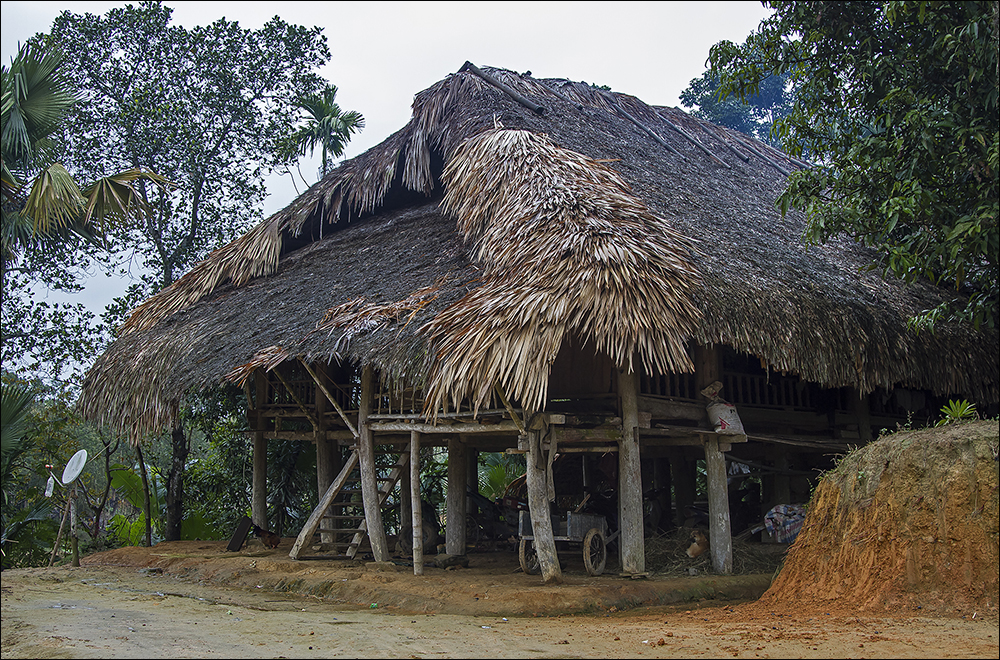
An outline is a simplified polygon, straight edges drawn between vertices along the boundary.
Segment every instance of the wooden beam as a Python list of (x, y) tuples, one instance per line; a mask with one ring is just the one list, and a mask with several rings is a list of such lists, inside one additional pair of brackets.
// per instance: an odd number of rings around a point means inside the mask
[(642, 485), (640, 457), (638, 438), (639, 428), (638, 409), (639, 377), (637, 371), (628, 372), (621, 370), (618, 375), (618, 387), (621, 400), (622, 420), (622, 436), (619, 445), (619, 527), (620, 532), (619, 551), (623, 574), (645, 575), (645, 567)]
[(356, 438), (359, 437), (359, 433), (336, 400), (326, 387), (324, 383), (320, 380), (314, 370), (300, 357), (300, 362), (316, 383), (318, 388), (323, 392), (327, 399), (334, 407), (344, 422)]
[(412, 431), (410, 442), (410, 490), (412, 525), (411, 531), (412, 535), (412, 555), (414, 571), (414, 575), (423, 575), (423, 533), (422, 506), (420, 490), (420, 432)]
[(568, 427), (554, 427), (552, 431), (559, 444), (578, 442), (619, 442), (624, 434), (620, 428), (611, 428), (583, 429)]
[(371, 365), (364, 365), (361, 377), (361, 396), (358, 425), (360, 429), (359, 448), (359, 458), (361, 477), (362, 496), (368, 533), (375, 561), (380, 562), (388, 561), (389, 557), (382, 518), (374, 455), (374, 445), (373, 434), (368, 424), (368, 416), (372, 410), (372, 400), (374, 381), (373, 369)]
[(501, 432), (514, 434), (518, 433), (518, 429), (514, 422), (507, 420), (503, 420), (495, 424), (461, 423), (436, 425), (427, 423), (411, 422), (376, 422), (368, 424), (373, 432), (411, 432), (415, 431), (427, 434), (456, 434), (493, 433)]
[(542, 114), (546, 111), (544, 107), (530, 100), (518, 93), (508, 86), (500, 82), (490, 75), (482, 71), (469, 61), (466, 61), (460, 69), (458, 73), (467, 72), (472, 73), (503, 92), (522, 105), (530, 109), (537, 114)]
[(446, 549), (448, 555), (466, 555), (466, 550), (466, 494), (468, 471), (467, 464), (466, 445), (456, 436), (448, 438), (448, 477), (446, 501)]
[(499, 383), (494, 383), (494, 389), (517, 428), (519, 433), (523, 434), (526, 427), (509, 402)]
[(273, 371), (278, 378), (285, 387), (289, 394), (306, 417), (309, 419), (313, 426), (314, 430), (319, 428), (320, 424), (315, 414), (313, 414), (299, 398), (280, 372), (276, 367)]

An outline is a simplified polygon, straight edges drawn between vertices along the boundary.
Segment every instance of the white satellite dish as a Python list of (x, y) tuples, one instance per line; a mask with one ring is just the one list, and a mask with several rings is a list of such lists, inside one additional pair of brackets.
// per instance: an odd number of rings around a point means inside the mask
[(65, 467), (61, 480), (64, 485), (67, 485), (76, 479), (82, 471), (86, 463), (88, 455), (86, 449), (82, 449), (75, 453)]

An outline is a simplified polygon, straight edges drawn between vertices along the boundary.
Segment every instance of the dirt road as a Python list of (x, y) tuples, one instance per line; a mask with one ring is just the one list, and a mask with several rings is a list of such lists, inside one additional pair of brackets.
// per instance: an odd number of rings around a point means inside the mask
[(708, 600), (676, 606), (605, 612), (584, 616), (512, 616), (409, 613), (399, 608), (373, 603), (364, 608), (263, 588), (231, 587), (183, 578), (154, 568), (98, 567), (9, 570), (2, 573), (2, 658), (303, 657), (480, 658), (747, 657), (814, 658), (847, 657), (997, 658), (998, 654), (998, 623), (995, 617), (938, 618), (829, 616), (753, 611), (752, 606)]

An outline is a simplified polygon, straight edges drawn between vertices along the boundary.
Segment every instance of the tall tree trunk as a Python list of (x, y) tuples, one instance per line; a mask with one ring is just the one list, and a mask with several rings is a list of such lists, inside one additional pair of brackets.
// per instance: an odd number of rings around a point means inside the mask
[(143, 484), (143, 490), (144, 500), (143, 504), (145, 521), (145, 538), (147, 548), (152, 546), (151, 537), (151, 502), (148, 478), (146, 467), (140, 446), (136, 444), (136, 450), (137, 458), (139, 463), (141, 479)]
[(165, 540), (170, 541), (180, 540), (183, 515), (183, 484), (185, 465), (189, 450), (189, 442), (181, 424), (179, 422), (171, 434), (172, 457), (167, 485), (166, 500), (167, 504), (165, 530)]
[(113, 454), (117, 452), (119, 444), (118, 439), (114, 443), (114, 447), (111, 446), (111, 440), (105, 437), (103, 432), (100, 437), (101, 441), (104, 446), (105, 472), (105, 487), (97, 505), (94, 508), (94, 520), (93, 524), (92, 537), (95, 541), (99, 538), (101, 527), (101, 519), (105, 507), (109, 498), (112, 478), (111, 469), (111, 459)]

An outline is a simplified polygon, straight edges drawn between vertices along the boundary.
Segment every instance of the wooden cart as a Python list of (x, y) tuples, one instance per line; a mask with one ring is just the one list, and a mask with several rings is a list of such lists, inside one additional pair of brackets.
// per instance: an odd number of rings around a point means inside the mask
[[(619, 535), (616, 531), (609, 539), (607, 519), (603, 516), (587, 513), (579, 513), (567, 511), (565, 515), (552, 514), (552, 525), (555, 541), (572, 544), (581, 544), (584, 563), (588, 575), (595, 576), (603, 573), (607, 559), (607, 546)], [(527, 574), (537, 574), (541, 571), (534, 544), (534, 538), (529, 511), (521, 510), (519, 514), (519, 559), (522, 570)]]

